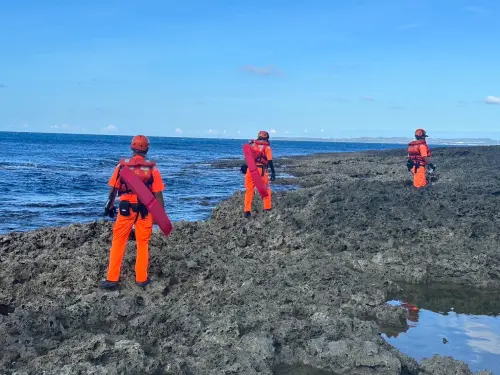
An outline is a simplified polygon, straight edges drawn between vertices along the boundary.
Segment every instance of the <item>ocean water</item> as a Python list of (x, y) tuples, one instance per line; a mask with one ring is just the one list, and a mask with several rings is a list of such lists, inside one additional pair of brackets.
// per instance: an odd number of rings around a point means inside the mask
[[(405, 354), (420, 362), (424, 358), (429, 358), (436, 354), (452, 357), (465, 362), (474, 372), (486, 369), (492, 371), (494, 375), (500, 375), (500, 295), (494, 290), (483, 290), (448, 284), (401, 284), (404, 290), (389, 297), (388, 305), (402, 305), (406, 308), (408, 328), (404, 330), (383, 330), (382, 337)], [(411, 311), (408, 307), (413, 307), (419, 309)]]
[[(0, 217), (0, 233), (31, 230), (51, 226), (61, 226), (104, 219), (111, 220), (102, 215), (108, 192), (107, 182), (120, 158), (130, 156), (129, 144), (132, 137), (126, 136), (54, 134), (38, 133), (20, 133), (0, 132), (0, 189), (4, 196), (3, 208)], [(157, 161), (166, 187), (164, 194), (167, 213), (172, 221), (208, 219), (214, 206), (238, 190), (243, 190), (243, 176), (238, 169), (218, 169), (210, 166), (210, 162), (218, 159), (242, 157), (242, 146), (247, 140), (175, 138), (150, 137), (151, 147), (147, 157)], [(366, 150), (377, 150), (406, 147), (405, 145), (284, 141), (272, 141), (273, 158), (328, 152), (344, 152)], [(288, 187), (275, 185), (272, 190), (279, 191)], [(278, 168), (277, 177), (281, 174)]]

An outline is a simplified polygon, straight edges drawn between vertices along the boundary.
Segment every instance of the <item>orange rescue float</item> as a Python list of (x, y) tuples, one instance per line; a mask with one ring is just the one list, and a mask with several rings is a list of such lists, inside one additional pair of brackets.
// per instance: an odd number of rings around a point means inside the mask
[(147, 208), (154, 218), (157, 224), (165, 235), (168, 236), (173, 229), (171, 222), (164, 210), (151, 192), (135, 173), (130, 170), (129, 168), (124, 166), (120, 172), (120, 177)]
[(252, 149), (250, 144), (244, 144), (243, 147), (243, 151), (246, 162), (248, 166), (248, 172), (250, 172), (253, 181), (261, 197), (264, 198), (268, 196), (268, 192), (264, 183), (261, 176), (259, 169), (256, 165), (253, 154)]

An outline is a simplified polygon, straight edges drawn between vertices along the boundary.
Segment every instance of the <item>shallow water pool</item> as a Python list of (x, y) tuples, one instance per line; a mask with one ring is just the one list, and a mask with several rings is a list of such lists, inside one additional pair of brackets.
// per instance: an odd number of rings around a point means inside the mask
[(396, 305), (402, 305), (407, 311), (408, 328), (405, 332), (385, 330), (382, 337), (402, 352), (420, 362), (424, 357), (431, 357), (435, 354), (452, 357), (467, 363), (473, 372), (486, 369), (500, 375), (500, 296), (494, 292), (447, 285), (402, 285), (403, 291), (390, 296), (389, 304)]

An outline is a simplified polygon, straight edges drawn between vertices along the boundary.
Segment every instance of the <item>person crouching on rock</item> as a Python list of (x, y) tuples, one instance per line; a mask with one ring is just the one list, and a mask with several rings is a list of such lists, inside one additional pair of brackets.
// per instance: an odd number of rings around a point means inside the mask
[(161, 207), (164, 207), (163, 192), (165, 188), (160, 172), (155, 163), (144, 159), (149, 149), (149, 139), (143, 135), (138, 135), (132, 138), (131, 147), (133, 154), (132, 159), (121, 159), (108, 183), (110, 190), (109, 198), (104, 212), (110, 217), (114, 217), (114, 200), (117, 192), (120, 200), (118, 215), (113, 227), (113, 236), (110, 250), (109, 263), (106, 280), (101, 282), (100, 287), (104, 289), (111, 289), (117, 286), (120, 275), (122, 261), (131, 230), (135, 224), (135, 234), (137, 245), (137, 250), (135, 268), (136, 284), (141, 287), (148, 285), (151, 281), (148, 275), (149, 251), (149, 242), (152, 234), (153, 218), (147, 209), (119, 176), (120, 169), (125, 166), (133, 170), (136, 175), (142, 180), (158, 201)]
[(431, 152), (426, 142), (426, 137), (428, 137), (424, 129), (417, 129), (415, 132), (415, 140), (409, 143), (408, 148), (408, 160), (407, 165), (408, 169), (413, 175), (413, 185), (417, 188), (424, 188), (427, 184), (426, 168), (434, 172), (435, 167), (430, 162)]
[[(262, 180), (266, 187), (268, 194), (268, 196), (263, 199), (263, 206), (265, 211), (270, 211), (272, 207), (271, 194), (271, 190), (269, 180), (268, 169), (271, 168), (271, 174), (270, 181), (275, 181), (276, 176), (272, 158), (272, 151), (269, 140), (269, 133), (265, 131), (259, 131), (257, 140), (250, 140), (249, 144), (252, 146), (252, 150), (257, 168), (261, 171)], [(251, 215), (252, 202), (256, 186), (252, 178), (251, 173), (247, 171), (248, 167), (245, 163), (241, 168), (241, 172), (245, 175), (244, 180), (244, 185), (246, 189), (244, 201), (244, 217), (249, 218)]]

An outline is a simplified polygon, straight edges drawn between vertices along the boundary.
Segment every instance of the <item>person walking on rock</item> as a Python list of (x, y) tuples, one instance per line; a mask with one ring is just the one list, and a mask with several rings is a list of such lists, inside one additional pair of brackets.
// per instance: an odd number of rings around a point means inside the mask
[[(269, 181), (275, 181), (276, 177), (275, 171), (272, 158), (272, 151), (269, 140), (269, 133), (266, 131), (260, 131), (258, 134), (257, 140), (250, 140), (249, 144), (252, 146), (252, 150), (257, 168), (261, 170), (262, 181), (266, 186), (268, 196), (263, 199), (263, 206), (265, 211), (270, 211), (272, 207), (271, 190)], [(244, 180), (244, 185), (246, 189), (244, 201), (244, 217), (248, 218), (251, 217), (251, 213), (252, 203), (256, 186), (252, 178), (251, 173), (247, 171), (248, 167), (245, 163), (241, 168), (241, 172), (245, 175)], [(271, 168), (271, 176), (269, 179), (268, 169)]]
[(429, 169), (432, 173), (435, 168), (433, 164), (430, 163), (431, 152), (426, 142), (426, 137), (428, 137), (425, 130), (420, 128), (415, 131), (415, 137), (416, 139), (408, 144), (408, 160), (407, 165), (408, 169), (413, 175), (413, 186), (417, 188), (424, 188), (427, 184), (426, 170)]
[(110, 250), (109, 261), (106, 280), (101, 282), (100, 287), (104, 289), (110, 289), (116, 287), (119, 280), (122, 262), (127, 243), (133, 227), (135, 225), (135, 235), (137, 246), (135, 269), (136, 284), (141, 287), (145, 287), (151, 281), (148, 275), (149, 251), (149, 242), (151, 237), (153, 224), (153, 217), (119, 175), (121, 168), (128, 167), (140, 178), (153, 194), (158, 201), (161, 207), (164, 207), (163, 192), (165, 188), (161, 175), (156, 163), (145, 159), (150, 145), (148, 138), (143, 135), (136, 135), (132, 140), (130, 145), (133, 155), (131, 159), (121, 159), (108, 182), (110, 189), (109, 198), (105, 208), (105, 214), (111, 217), (115, 217), (114, 201), (117, 193), (120, 201), (116, 221), (113, 226), (113, 236)]

